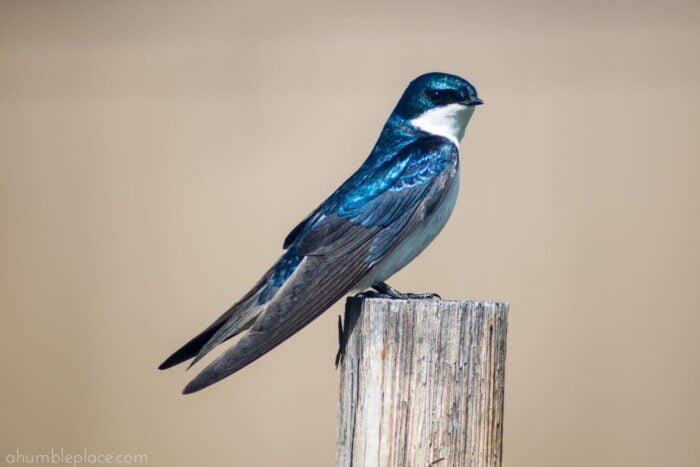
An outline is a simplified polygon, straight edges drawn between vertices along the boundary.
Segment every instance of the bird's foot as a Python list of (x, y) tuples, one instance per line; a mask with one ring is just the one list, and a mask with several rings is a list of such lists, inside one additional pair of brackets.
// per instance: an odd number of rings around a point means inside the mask
[(397, 298), (393, 296), (388, 294), (379, 292), (373, 290), (369, 290), (361, 293), (356, 294), (355, 297), (362, 298), (373, 298), (388, 299), (392, 299)]
[(357, 295), (358, 297), (367, 298), (401, 299), (417, 299), (421, 300), (426, 299), (441, 299), (440, 295), (433, 293), (402, 293), (390, 286), (384, 282), (379, 282), (371, 287), (376, 291), (367, 291)]

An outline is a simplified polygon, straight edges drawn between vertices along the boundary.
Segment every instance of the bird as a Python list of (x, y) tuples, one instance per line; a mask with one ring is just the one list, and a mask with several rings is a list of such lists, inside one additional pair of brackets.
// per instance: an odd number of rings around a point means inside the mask
[(242, 333), (240, 339), (194, 377), (183, 390), (184, 394), (196, 392), (235, 373), (265, 354), (296, 333), (347, 294), (365, 291), (364, 296), (398, 299), (423, 299), (440, 298), (435, 294), (400, 293), (385, 281), (419, 255), (441, 231), (453, 211), (459, 189), (459, 146), (476, 106), (483, 104), (472, 84), (459, 76), (438, 72), (430, 72), (417, 77), (409, 83), (386, 122), (372, 151), (356, 172), (291, 230), (283, 242), (283, 253), (278, 260), (247, 293), (209, 326), (177, 350), (160, 365), (158, 369), (166, 369), (191, 359), (190, 368), (218, 345)]

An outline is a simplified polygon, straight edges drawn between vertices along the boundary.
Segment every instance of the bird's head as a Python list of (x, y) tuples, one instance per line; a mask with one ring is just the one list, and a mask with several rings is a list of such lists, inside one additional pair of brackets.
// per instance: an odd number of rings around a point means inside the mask
[(410, 121), (412, 125), (423, 131), (448, 138), (457, 144), (462, 139), (467, 124), (476, 106), (483, 103), (473, 85), (458, 76), (442, 73), (435, 72), (422, 75), (411, 82), (400, 99), (393, 113), (404, 119)]

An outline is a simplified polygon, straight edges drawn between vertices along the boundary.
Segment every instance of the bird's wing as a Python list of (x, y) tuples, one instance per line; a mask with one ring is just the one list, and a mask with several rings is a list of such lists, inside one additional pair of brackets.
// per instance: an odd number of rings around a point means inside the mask
[(302, 328), (351, 290), (370, 269), (388, 255), (407, 235), (439, 206), (448, 190), (457, 170), (458, 158), (456, 146), (440, 138), (424, 138), (402, 150), (392, 162), (382, 165), (354, 189), (348, 191), (333, 203), (332, 210), (322, 206), (321, 214), (315, 214), (294, 240), (293, 247), (303, 257), (294, 271), (275, 293), (253, 325), (240, 341), (203, 370), (185, 387), (184, 394), (197, 391), (239, 370), (275, 347)]

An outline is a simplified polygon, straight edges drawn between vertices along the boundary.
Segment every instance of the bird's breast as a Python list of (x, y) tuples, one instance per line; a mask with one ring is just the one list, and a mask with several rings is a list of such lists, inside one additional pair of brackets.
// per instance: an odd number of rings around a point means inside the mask
[(459, 190), (459, 168), (453, 178), (447, 194), (437, 209), (411, 232), (386, 258), (376, 265), (358, 285), (357, 290), (362, 290), (370, 287), (375, 284), (386, 280), (405, 266), (423, 251), (441, 231), (450, 217), (454, 208)]

